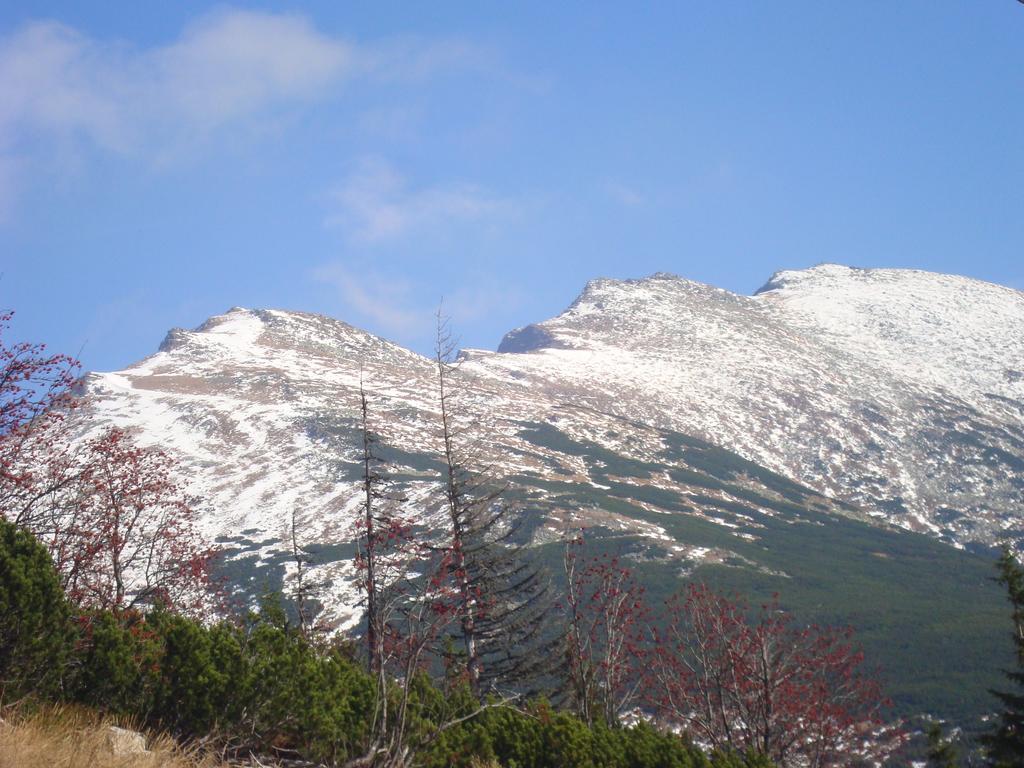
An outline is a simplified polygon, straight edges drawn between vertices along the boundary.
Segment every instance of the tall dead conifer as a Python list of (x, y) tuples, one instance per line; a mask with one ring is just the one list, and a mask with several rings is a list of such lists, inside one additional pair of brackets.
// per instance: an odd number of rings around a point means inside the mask
[(459, 398), (466, 394), (458, 378), (460, 362), (448, 320), (439, 308), (436, 317), (435, 355), (442, 455), (444, 467), (443, 493), (448, 525), (448, 539), (460, 616), (459, 631), (468, 682), (477, 697), (504, 686), (522, 687), (545, 667), (550, 639), (543, 632), (544, 615), (551, 602), (550, 584), (542, 571), (527, 555), (524, 538), (524, 519), (520, 511), (505, 501), (508, 485), (497, 479), (471, 415)]

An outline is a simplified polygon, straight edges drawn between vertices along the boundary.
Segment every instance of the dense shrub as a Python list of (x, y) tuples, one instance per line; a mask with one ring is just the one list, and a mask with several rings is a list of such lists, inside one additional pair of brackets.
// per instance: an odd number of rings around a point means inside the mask
[(31, 536), (0, 517), (0, 702), (11, 702), (31, 693), (50, 695), (59, 692), (70, 646), (70, 628), (68, 622), (68, 610), (58, 577), (46, 549)]
[(317, 648), (281, 620), (272, 622), (258, 616), (243, 630), (243, 669), (238, 692), (251, 714), (243, 724), (258, 735), (259, 747), (265, 751), (284, 747), (312, 760), (333, 761), (358, 754), (365, 745), (373, 704), (373, 688), (369, 677), (338, 647)]
[(140, 613), (133, 611), (117, 614), (105, 610), (80, 614), (76, 619), (77, 633), (74, 651), (74, 662), (68, 692), (70, 697), (79, 702), (91, 705), (110, 713), (147, 715), (152, 709), (152, 672), (157, 666), (161, 653), (161, 642)]
[[(45, 697), (75, 701), (107, 713), (132, 716), (138, 722), (188, 740), (202, 740), (230, 750), (297, 758), (336, 765), (366, 752), (376, 691), (369, 676), (352, 660), (346, 646), (312, 642), (286, 621), (284, 611), (271, 601), (244, 620), (207, 625), (158, 607), (146, 614), (135, 611), (86, 611), (71, 618), (55, 571), (46, 551), (27, 534), (0, 520), (0, 672), (7, 700), (33, 692)], [(422, 749), (417, 762), (428, 768), (467, 767), (488, 761), (506, 768), (762, 768), (767, 762), (733, 756), (709, 756), (677, 735), (660, 733), (644, 723), (629, 728), (589, 727), (574, 715), (538, 702), (521, 711), (501, 706), (488, 709), (437, 734), (437, 725), (474, 713), (477, 705), (466, 683), (450, 682), (442, 689), (421, 673), (412, 687), (411, 726)]]
[(172, 732), (187, 734), (216, 733), (242, 721), (243, 715), (239, 705), (246, 699), (240, 695), (245, 672), (244, 657), (239, 633), (231, 625), (221, 624), (207, 628), (187, 619), (157, 610), (148, 619), (162, 645), (158, 668), (153, 669), (152, 696), (153, 718)]
[(158, 608), (150, 614), (97, 612), (82, 618), (77, 653), (79, 668), (70, 695), (78, 701), (108, 712), (135, 715), (151, 726), (188, 738), (212, 738), (239, 751), (299, 756), (311, 760), (336, 762), (355, 755), (364, 747), (372, 704), (372, 689), (368, 677), (337, 647), (316, 647), (283, 621), (283, 614), (274, 610), (254, 614), (245, 622), (205, 625)]
[(723, 754), (710, 756), (680, 737), (659, 732), (645, 722), (630, 727), (612, 728), (601, 725), (591, 728), (570, 712), (552, 710), (546, 703), (540, 702), (530, 707), (525, 713), (506, 708), (492, 709), (444, 734), (424, 757), (424, 765), (434, 768), (472, 766), (484, 760), (509, 768), (770, 768), (770, 763), (753, 756), (749, 758)]
[[(284, 622), (282, 613), (269, 609), (240, 624), (221, 623), (210, 627), (158, 610), (149, 616), (100, 614), (92, 617), (79, 647), (81, 670), (74, 693), (81, 702), (112, 711), (134, 714), (152, 726), (167, 729), (183, 738), (213, 737), (239, 751), (297, 757), (329, 764), (338, 764), (365, 751), (373, 705), (372, 681), (347, 655), (343, 647), (316, 646)], [(486, 760), (508, 768), (749, 768), (768, 764), (724, 755), (711, 757), (679, 737), (659, 732), (644, 723), (629, 728), (589, 727), (576, 716), (540, 702), (523, 711), (497, 706), (442, 732), (436, 739), (421, 738), (428, 745), (419, 759), (426, 768), (469, 767)], [(440, 690), (424, 674), (413, 688), (413, 726), (422, 736), (431, 733), (435, 723), (451, 721), (476, 709), (466, 685)]]

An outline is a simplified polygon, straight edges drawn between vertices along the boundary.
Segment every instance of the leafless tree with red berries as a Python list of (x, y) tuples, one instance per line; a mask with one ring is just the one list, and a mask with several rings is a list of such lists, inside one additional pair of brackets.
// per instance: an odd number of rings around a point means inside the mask
[(585, 557), (583, 537), (581, 533), (567, 543), (564, 556), (566, 580), (565, 606), (568, 622), (566, 633), (566, 665), (570, 696), (581, 719), (591, 725), (598, 721), (613, 726), (625, 712), (637, 706), (644, 665), (649, 652), (651, 614), (646, 604), (644, 587), (638, 583), (632, 571), (617, 557), (606, 555)]
[(806, 766), (810, 768), (852, 765), (882, 754), (891, 746), (891, 739), (879, 738), (880, 714), (887, 703), (878, 682), (863, 671), (863, 656), (852, 641), (852, 631), (798, 626), (776, 601), (762, 607), (758, 620), (750, 620), (747, 605), (697, 583), (667, 602), (668, 624), (660, 632), (648, 668), (650, 703), (662, 722), (684, 729), (698, 742), (716, 749), (763, 753), (779, 766)]
[(159, 599), (178, 610), (197, 611), (207, 606), (211, 550), (204, 545), (196, 529), (196, 512), (178, 482), (173, 459), (161, 449), (139, 447), (126, 429), (110, 428), (90, 439), (80, 437), (88, 426), (89, 406), (73, 392), (79, 365), (69, 356), (49, 354), (41, 344), (6, 343), (1, 335), (8, 329), (12, 313), (0, 315), (0, 515), (36, 535), (49, 549), (70, 597), (84, 606), (120, 609)]

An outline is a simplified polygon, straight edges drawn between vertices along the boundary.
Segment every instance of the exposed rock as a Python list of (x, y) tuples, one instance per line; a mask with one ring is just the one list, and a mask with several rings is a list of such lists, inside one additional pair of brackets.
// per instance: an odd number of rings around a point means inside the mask
[(110, 752), (116, 756), (143, 754), (148, 754), (145, 737), (142, 733), (110, 725), (106, 730), (106, 745)]
[(538, 325), (529, 325), (511, 331), (504, 336), (497, 350), (498, 353), (525, 353), (545, 348), (557, 348), (565, 346)]

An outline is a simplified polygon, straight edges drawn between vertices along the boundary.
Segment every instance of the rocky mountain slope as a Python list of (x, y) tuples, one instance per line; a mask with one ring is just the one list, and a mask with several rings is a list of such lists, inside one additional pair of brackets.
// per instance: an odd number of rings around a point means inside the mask
[[(998, 655), (984, 631), (1000, 617), (985, 560), (965, 553), (1005, 537), (1024, 538), (1024, 293), (974, 280), (907, 270), (861, 270), (825, 264), (807, 271), (778, 273), (752, 298), (664, 274), (632, 281), (594, 280), (564, 314), (507, 334), (497, 352), (467, 350), (458, 373), (460, 408), (497, 472), (513, 481), (511, 492), (528, 511), (539, 552), (554, 544), (568, 525), (587, 525), (632, 554), (667, 590), (696, 570), (747, 591), (779, 589), (817, 618), (857, 622), (868, 642), (890, 649), (901, 631), (921, 631), (923, 614), (940, 625), (960, 610), (967, 613), (953, 640), (970, 650), (950, 676), (985, 684), (972, 670), (973, 659)], [(228, 572), (240, 586), (288, 578), (287, 536), (293, 512), (330, 585), (323, 599), (342, 628), (359, 620), (349, 558), (353, 513), (358, 504), (355, 430), (360, 376), (369, 392), (375, 428), (412, 503), (431, 511), (437, 479), (437, 407), (432, 361), (334, 319), (295, 312), (234, 309), (193, 331), (173, 330), (156, 354), (122, 371), (90, 375), (87, 384), (100, 423), (128, 425), (181, 458), (204, 511), (204, 530), (228, 549)], [(919, 648), (889, 656), (911, 680), (921, 680)], [(906, 688), (907, 707), (922, 706), (937, 694), (918, 695)]]
[(594, 281), (560, 317), (509, 333), (498, 352), (482, 362), (481, 369), (495, 376), (524, 376), (557, 391), (558, 395), (648, 423), (704, 437), (828, 495), (860, 505), (867, 513), (912, 530), (927, 531), (957, 545), (1020, 536), (1024, 469), (1024, 293), (963, 278), (906, 270), (861, 270), (824, 264), (808, 271), (778, 273), (753, 297), (739, 296), (665, 274), (639, 281)]

